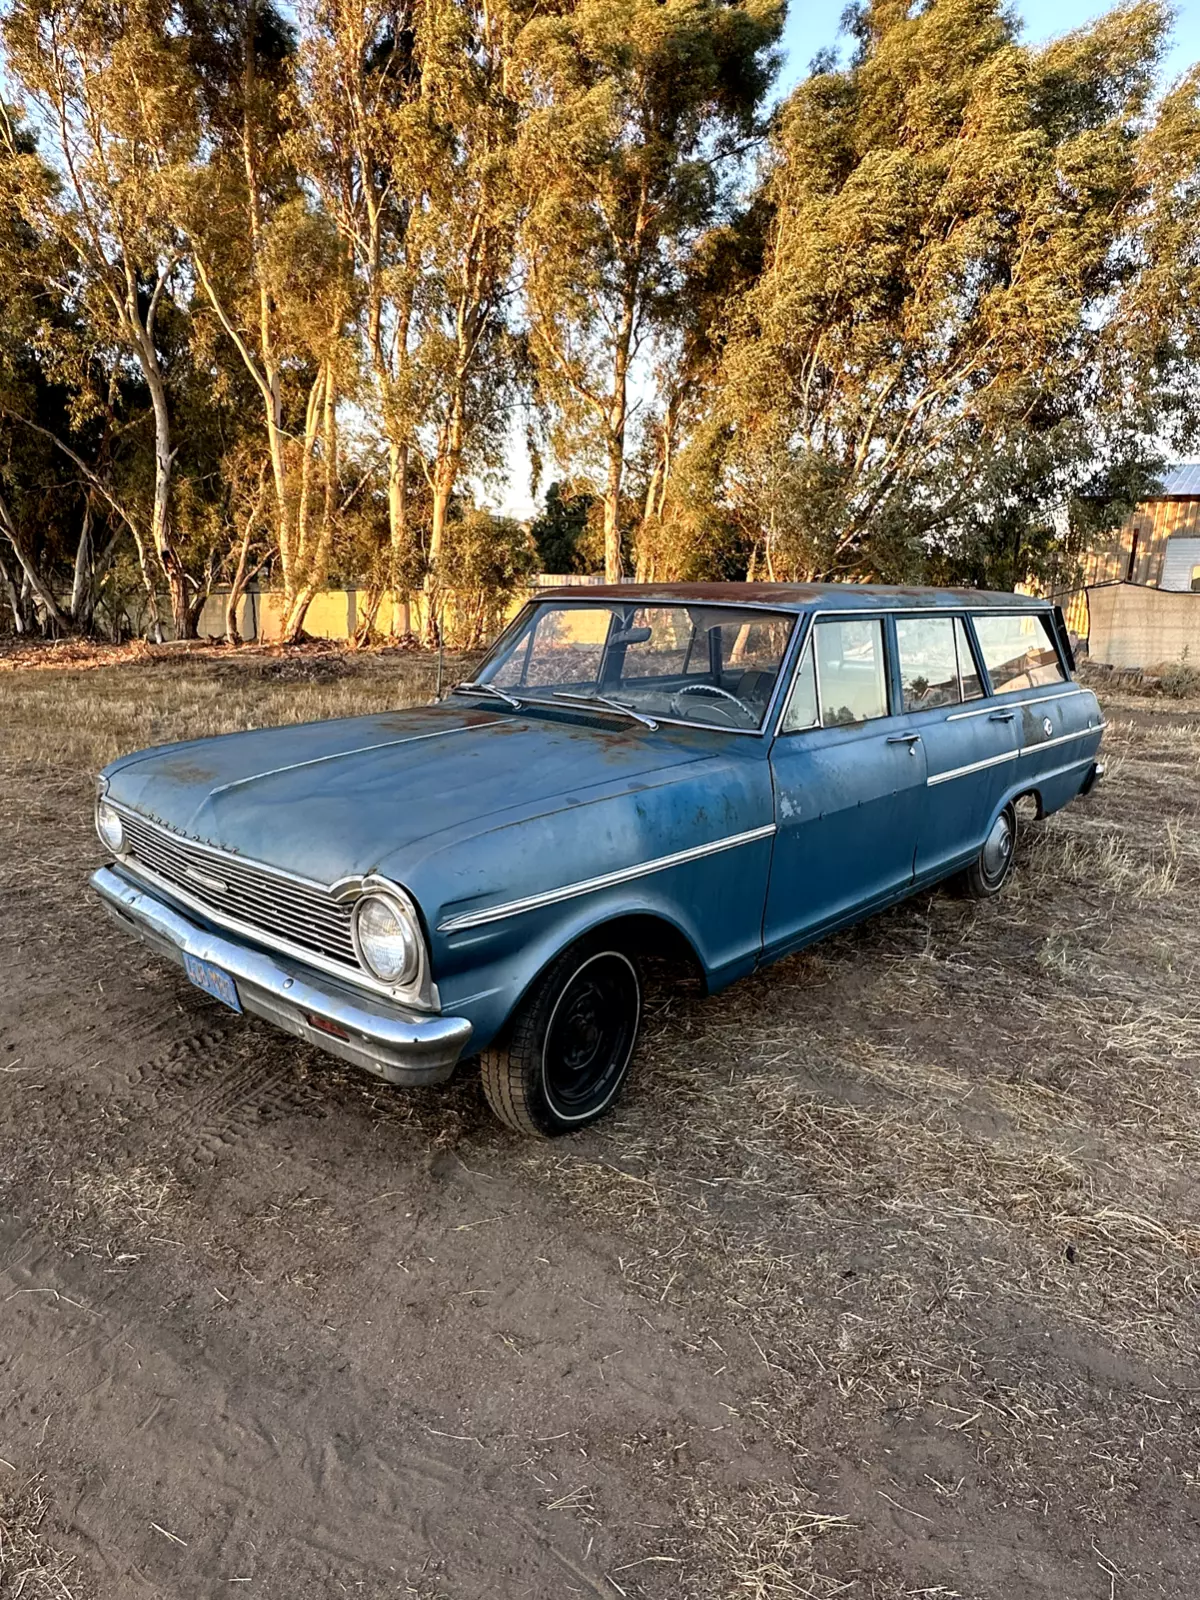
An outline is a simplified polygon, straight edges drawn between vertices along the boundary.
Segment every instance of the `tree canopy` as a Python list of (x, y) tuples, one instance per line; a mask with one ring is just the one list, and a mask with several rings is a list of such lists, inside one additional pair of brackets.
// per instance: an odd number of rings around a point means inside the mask
[[(476, 634), (537, 553), (544, 566), (654, 579), (807, 576), (1011, 584), (1068, 579), (1082, 551), (1153, 484), (1165, 458), (1195, 449), (1200, 418), (1200, 67), (1163, 81), (1171, 16), (1156, 0), (1137, 0), (1047, 44), (1031, 45), (1001, 0), (868, 0), (845, 13), (846, 59), (827, 51), (784, 102), (772, 104), (784, 7), (769, 0), (309, 0), (285, 11), (272, 0), (2, 0), (0, 21), (0, 602), (19, 630), (86, 630), (122, 616), (187, 635), (214, 585), (240, 592), (256, 573), (283, 591), (287, 637), (299, 637), (312, 596), (335, 575), (365, 584), (373, 598), (425, 585), (433, 639), (450, 589)], [(522, 424), (554, 480), (530, 537), (481, 508), (502, 477)]]

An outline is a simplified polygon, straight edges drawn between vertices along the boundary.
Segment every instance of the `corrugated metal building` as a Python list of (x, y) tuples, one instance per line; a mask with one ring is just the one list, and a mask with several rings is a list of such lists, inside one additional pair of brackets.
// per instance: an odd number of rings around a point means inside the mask
[(1139, 504), (1104, 549), (1091, 553), (1084, 562), (1084, 582), (1088, 587), (1110, 582), (1128, 582), (1174, 590), (1191, 590), (1200, 573), (1200, 539), (1200, 463), (1183, 464), (1168, 472), (1160, 495)]
[(1200, 463), (1184, 463), (1167, 472), (1160, 494), (1139, 504), (1105, 544), (1084, 558), (1081, 585), (1066, 592), (1056, 592), (1071, 632), (1084, 639), (1091, 632), (1086, 589), (1120, 583), (1179, 591), (1200, 591)]

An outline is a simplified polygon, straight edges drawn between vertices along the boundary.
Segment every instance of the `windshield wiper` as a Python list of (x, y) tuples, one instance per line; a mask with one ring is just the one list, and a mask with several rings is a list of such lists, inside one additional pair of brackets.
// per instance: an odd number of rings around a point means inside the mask
[(581, 693), (556, 689), (551, 691), (553, 697), (602, 707), (626, 716), (651, 730), (656, 730), (659, 725), (654, 719), (639, 712), (628, 704), (598, 693)]
[(518, 699), (489, 683), (471, 680), (465, 680), (452, 686), (449, 692), (453, 694), (464, 693), (493, 697), (502, 701), (512, 709), (520, 711), (524, 704)]

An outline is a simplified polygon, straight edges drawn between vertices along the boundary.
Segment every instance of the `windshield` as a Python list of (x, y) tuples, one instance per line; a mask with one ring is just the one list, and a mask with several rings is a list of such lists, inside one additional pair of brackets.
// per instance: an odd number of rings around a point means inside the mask
[(477, 681), (519, 698), (547, 700), (562, 696), (602, 696), (651, 717), (668, 718), (729, 729), (753, 730), (761, 727), (796, 618), (788, 614), (703, 604), (619, 601), (585, 603), (564, 599), (538, 604), (499, 644), (477, 674)]

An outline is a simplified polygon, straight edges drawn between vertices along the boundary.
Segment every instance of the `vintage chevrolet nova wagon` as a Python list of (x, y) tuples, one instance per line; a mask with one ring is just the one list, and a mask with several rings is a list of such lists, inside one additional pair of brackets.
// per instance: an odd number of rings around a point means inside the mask
[(463, 1057), (478, 1057), (488, 1102), (503, 1121), (530, 1134), (566, 1133), (600, 1116), (617, 1097), (637, 1043), (646, 956), (686, 958), (711, 991), (925, 886), (952, 877), (978, 898), (998, 893), (1012, 866), (1019, 798), (1030, 797), (1041, 817), (1094, 786), (1103, 720), (1094, 694), (1075, 683), (1062, 616), (1046, 603), (1011, 594), (870, 587), (733, 584), (589, 587), (542, 593), (512, 622), (475, 676), (435, 704), (381, 715), (226, 735), (132, 754), (109, 765), (98, 781), (97, 830), (114, 859), (91, 879), (116, 923), (178, 963), (202, 989), (399, 1085), (444, 1081)]

